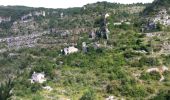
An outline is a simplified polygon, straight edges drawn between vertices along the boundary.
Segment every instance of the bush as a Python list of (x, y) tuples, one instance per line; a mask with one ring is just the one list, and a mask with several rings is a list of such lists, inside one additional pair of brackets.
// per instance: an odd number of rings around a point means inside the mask
[(142, 85), (133, 85), (133, 86), (129, 84), (127, 84), (123, 86), (122, 89), (122, 93), (127, 96), (135, 97), (140, 98), (141, 97), (142, 98), (148, 94), (145, 89)]
[(33, 96), (32, 100), (43, 100), (44, 99), (43, 96), (39, 95), (35, 95), (37, 96)]
[(149, 57), (143, 57), (138, 61), (142, 64), (140, 65), (151, 66), (156, 66), (160, 65), (159, 60), (157, 58)]
[(11, 91), (14, 85), (12, 81), (10, 80), (8, 81), (4, 84), (1, 83), (0, 86), (0, 100), (6, 100), (12, 96), (12, 95)]
[(96, 95), (94, 91), (92, 90), (88, 90), (88, 91), (84, 93), (82, 97), (81, 96), (80, 100), (96, 100)]
[(150, 78), (150, 74), (148, 73), (142, 73), (141, 77), (139, 78), (145, 80), (149, 80)]
[(112, 81), (111, 83), (106, 86), (106, 92), (110, 94), (115, 94), (115, 95), (120, 93), (119, 90), (120, 86), (120, 82), (118, 81)]
[(149, 79), (154, 80), (159, 80), (161, 77), (159, 73), (157, 72), (153, 72), (151, 73), (143, 73), (140, 78), (144, 80), (151, 80)]
[(31, 91), (34, 92), (36, 92), (41, 89), (41, 84), (37, 83), (34, 83), (31, 87)]
[(131, 58), (142, 55), (139, 53), (137, 53), (129, 50), (125, 52), (124, 55), (125, 58)]
[(52, 62), (46, 59), (41, 59), (37, 62), (37, 66), (33, 68), (34, 69), (30, 72), (33, 73), (34, 71), (37, 72), (45, 72), (45, 75), (50, 77), (52, 79), (55, 75), (54, 76), (55, 67), (55, 63)]
[(113, 94), (114, 92), (114, 86), (112, 84), (108, 84), (110, 85), (107, 85), (106, 90), (107, 93)]
[(162, 91), (155, 97), (150, 100), (170, 100), (170, 90), (165, 90), (167, 91)]

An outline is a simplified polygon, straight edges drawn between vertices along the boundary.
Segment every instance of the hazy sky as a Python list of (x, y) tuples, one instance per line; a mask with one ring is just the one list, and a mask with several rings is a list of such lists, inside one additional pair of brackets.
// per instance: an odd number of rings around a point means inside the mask
[(76, 7), (80, 7), (88, 3), (93, 3), (99, 1), (117, 2), (126, 4), (133, 3), (141, 2), (146, 3), (154, 1), (152, 0), (0, 0), (0, 5), (21, 5), (35, 7), (39, 7), (54, 8), (61, 8)]

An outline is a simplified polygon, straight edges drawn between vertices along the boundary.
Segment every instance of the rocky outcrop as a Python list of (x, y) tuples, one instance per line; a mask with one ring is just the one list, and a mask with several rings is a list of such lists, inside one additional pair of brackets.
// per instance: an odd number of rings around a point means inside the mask
[(6, 17), (0, 16), (0, 23), (5, 22), (10, 22), (11, 21), (11, 17)]
[(17, 48), (28, 47), (32, 47), (36, 44), (38, 39), (39, 39), (39, 37), (45, 34), (48, 34), (48, 31), (43, 31), (45, 32), (35, 32), (29, 35), (26, 35), (14, 37), (2, 38), (0, 39), (0, 43), (3, 42), (5, 42), (7, 45), (9, 49), (14, 48), (15, 50), (15, 48), (19, 49)]

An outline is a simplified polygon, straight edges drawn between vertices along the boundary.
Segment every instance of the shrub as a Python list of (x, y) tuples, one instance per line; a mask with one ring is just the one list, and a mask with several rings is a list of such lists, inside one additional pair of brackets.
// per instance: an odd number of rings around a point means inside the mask
[(149, 57), (143, 57), (138, 61), (142, 64), (140, 65), (153, 66), (158, 66), (159, 64), (159, 60), (157, 58)]
[(39, 95), (35, 95), (37, 96), (33, 96), (32, 100), (43, 100), (44, 99), (43, 96)]
[(139, 78), (145, 80), (149, 80), (150, 78), (150, 74), (148, 73), (142, 73), (141, 77)]
[(145, 89), (142, 85), (133, 85), (133, 86), (129, 84), (127, 84), (123, 86), (122, 89), (122, 93), (127, 96), (135, 97), (139, 97), (138, 98), (146, 96), (148, 94)]
[(33, 68), (32, 72), (31, 73), (35, 72), (33, 71), (38, 72), (45, 72), (45, 75), (50, 77), (51, 79), (55, 76), (54, 73), (55, 67), (55, 63), (52, 62), (46, 59), (41, 59), (37, 62), (37, 66)]
[(94, 91), (92, 90), (88, 90), (88, 91), (84, 93), (82, 97), (81, 96), (80, 100), (96, 100), (96, 95)]
[(31, 87), (31, 91), (34, 92), (36, 92), (41, 89), (41, 85), (38, 83), (34, 83)]
[(159, 80), (161, 78), (159, 73), (155, 72), (151, 72), (153, 73), (143, 73), (140, 78), (146, 80), (151, 80), (149, 79), (154, 80)]
[(6, 100), (12, 96), (12, 95), (11, 91), (14, 85), (12, 81), (10, 79), (4, 84), (1, 83), (0, 88), (0, 100)]
[(112, 94), (114, 93), (114, 85), (112, 84), (108, 84), (106, 87), (106, 92)]
[(167, 91), (162, 91), (159, 93), (157, 93), (159, 94), (150, 100), (170, 100), (170, 90), (165, 90)]

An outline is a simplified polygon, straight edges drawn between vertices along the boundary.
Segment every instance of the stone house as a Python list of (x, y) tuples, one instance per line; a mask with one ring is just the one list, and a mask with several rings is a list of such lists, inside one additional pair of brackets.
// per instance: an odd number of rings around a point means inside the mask
[(79, 52), (78, 51), (78, 49), (73, 46), (70, 47), (66, 48), (65, 48), (62, 50), (60, 51), (62, 52), (66, 55), (73, 53)]
[(40, 73), (38, 73), (34, 72), (32, 75), (31, 80), (30, 78), (32, 84), (33, 83), (42, 83), (46, 81), (45, 75), (44, 72)]

